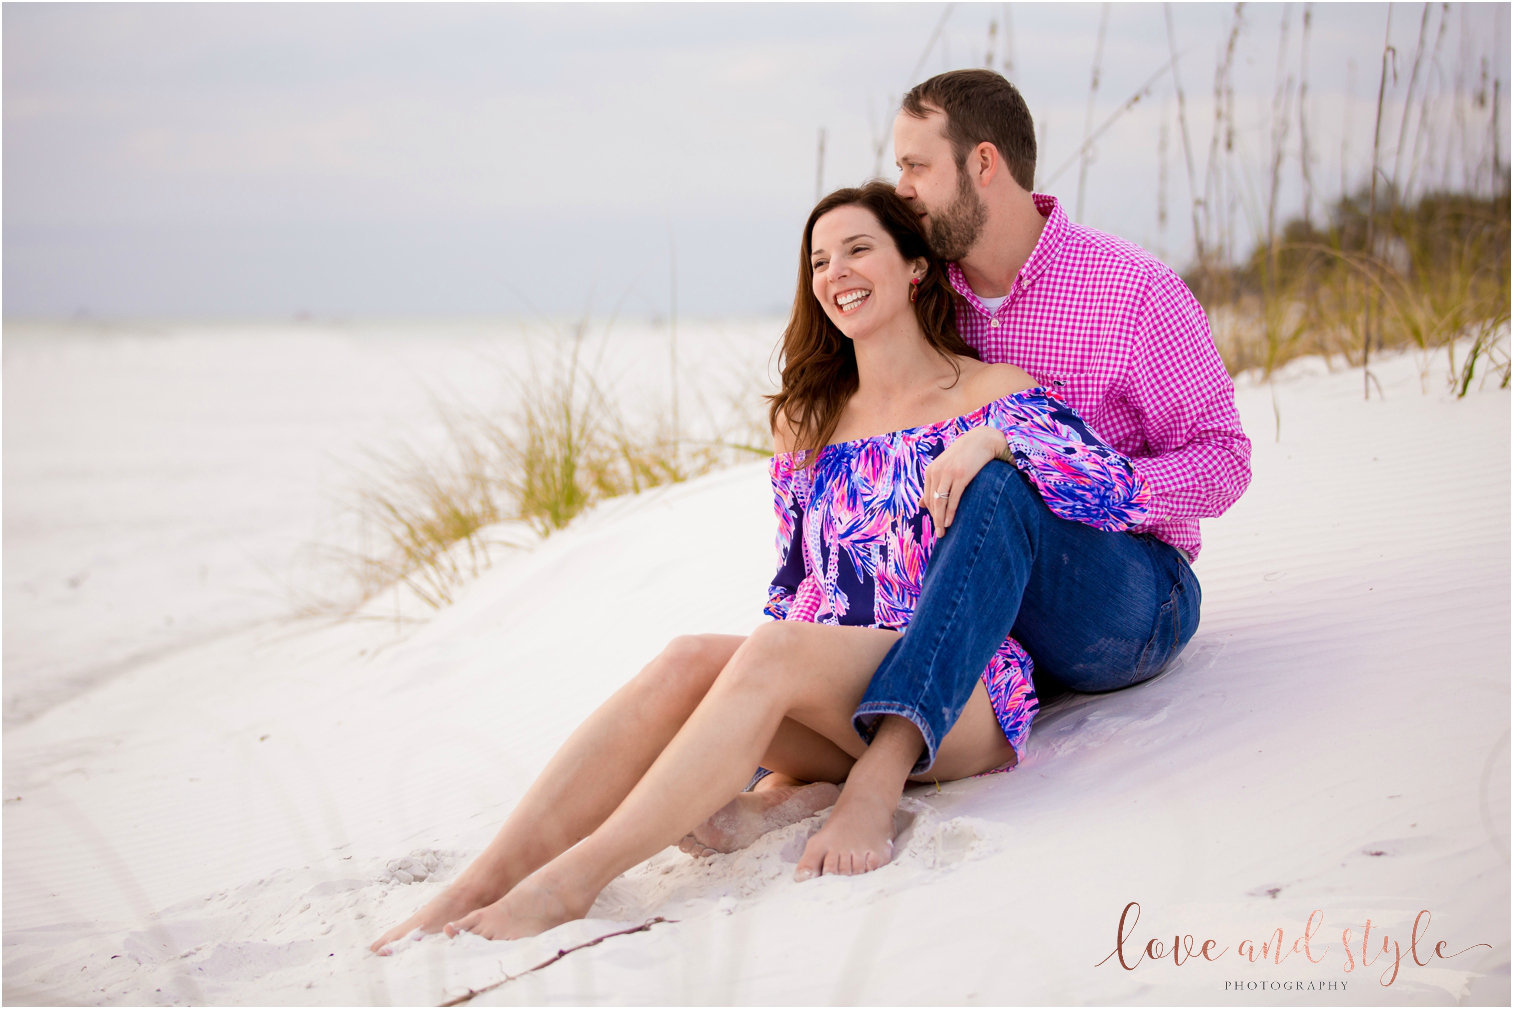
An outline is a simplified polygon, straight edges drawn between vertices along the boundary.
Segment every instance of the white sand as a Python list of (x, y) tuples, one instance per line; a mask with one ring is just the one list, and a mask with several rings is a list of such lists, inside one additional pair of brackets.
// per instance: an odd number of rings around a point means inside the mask
[[(508, 555), (428, 624), (259, 625), (238, 629), (223, 597), (197, 610), (215, 635), (137, 659), (28, 709), (27, 695), (80, 668), (111, 615), (105, 593), (67, 613), (63, 590), (17, 612), (16, 551), (39, 571), (69, 544), (14, 472), (16, 360), (6, 346), (6, 690), (19, 707), (4, 736), (4, 994), (6, 1003), (434, 1004), (538, 964), (561, 948), (661, 915), (677, 921), (607, 941), (478, 997), (477, 1003), (768, 1003), (1507, 1004), (1509, 992), (1509, 392), (1488, 387), (1458, 401), (1445, 391), (1444, 363), (1400, 356), (1376, 367), (1386, 396), (1362, 403), (1360, 375), (1299, 361), (1271, 385), (1242, 383), (1239, 406), (1255, 446), (1253, 485), (1234, 510), (1204, 526), (1202, 627), (1175, 669), (1132, 691), (1060, 705), (1038, 719), (1025, 760), (1011, 773), (909, 791), (897, 861), (868, 877), (790, 880), (811, 820), (772, 834), (747, 851), (697, 862), (670, 849), (614, 882), (587, 920), (514, 944), (432, 937), (380, 959), (365, 944), (419, 906), (483, 846), (549, 754), (586, 712), (678, 632), (749, 630), (771, 574), (771, 515), (764, 468), (756, 463), (603, 507), (532, 551)], [(1127, 953), (1174, 932), (1215, 941), (1216, 961), (1147, 961), (1127, 972), (1110, 959), (1122, 908), (1142, 906)], [(1317, 910), (1312, 953), (1250, 963), (1238, 945), (1283, 931), (1288, 949)], [(1404, 947), (1398, 975), (1384, 985), (1383, 936)], [(1406, 947), (1420, 909), (1430, 917), (1414, 963)], [(151, 547), (148, 531), (124, 529), (122, 551)], [(20, 546), (12, 508), (38, 516)], [(144, 583), (120, 605), (149, 606), (155, 585)], [(1371, 920), (1371, 966), (1360, 966), (1361, 929)], [(151, 510), (122, 490), (125, 515)], [(165, 592), (191, 595), (165, 574)]]

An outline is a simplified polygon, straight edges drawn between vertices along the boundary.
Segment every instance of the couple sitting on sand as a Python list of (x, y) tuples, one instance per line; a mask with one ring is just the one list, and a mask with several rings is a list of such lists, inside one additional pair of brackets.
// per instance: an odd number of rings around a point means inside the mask
[[(771, 402), (780, 568), (769, 589), (768, 622), (749, 636), (679, 637), (575, 730), (482, 853), (440, 896), (371, 945), (379, 953), (406, 935), (466, 931), (494, 939), (530, 936), (584, 915), (614, 877), (673, 843), (696, 855), (743, 846), (765, 831), (835, 806), (798, 861), (797, 877), (868, 872), (891, 860), (894, 813), (907, 781), (949, 780), (1012, 766), (1022, 755), (1039, 692), (1116, 690), (1156, 676), (1197, 629), (1201, 592), (1189, 564), (1200, 548), (1198, 518), (1222, 514), (1247, 486), (1250, 449), (1202, 309), (1174, 272), (1129, 243), (1071, 223), (1053, 198), (1032, 192), (1036, 145), (1032, 120), (1018, 91), (995, 72), (967, 69), (930, 78), (907, 94), (893, 127), (899, 181), (836, 191), (816, 205), (802, 233), (798, 291), (783, 342), (782, 386)], [(742, 792), (758, 766), (768, 774)]]

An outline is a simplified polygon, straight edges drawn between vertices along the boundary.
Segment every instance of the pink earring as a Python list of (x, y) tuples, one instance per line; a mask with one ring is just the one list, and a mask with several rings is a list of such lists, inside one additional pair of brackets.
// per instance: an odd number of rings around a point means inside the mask
[(917, 302), (917, 296), (921, 279), (920, 277), (914, 277), (911, 279), (910, 298), (910, 302), (913, 303)]

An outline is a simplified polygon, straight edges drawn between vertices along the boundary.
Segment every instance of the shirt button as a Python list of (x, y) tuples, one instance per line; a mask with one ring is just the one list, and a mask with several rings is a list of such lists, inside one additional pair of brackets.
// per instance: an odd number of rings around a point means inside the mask
[(994, 328), (997, 328), (1001, 325), (998, 319), (995, 318), (991, 320), (990, 326)]

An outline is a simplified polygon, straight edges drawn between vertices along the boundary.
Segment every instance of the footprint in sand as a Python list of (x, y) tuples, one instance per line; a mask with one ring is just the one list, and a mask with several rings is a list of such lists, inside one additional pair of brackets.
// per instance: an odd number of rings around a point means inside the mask
[(430, 849), (416, 849), (406, 856), (388, 861), (379, 879), (383, 882), (405, 884), (422, 881), (450, 867), (453, 860), (448, 854)]
[[(896, 862), (928, 870), (948, 870), (963, 863), (986, 856), (1002, 848), (1001, 829), (990, 823), (967, 816), (944, 817), (933, 808), (917, 800), (913, 800), (917, 805), (901, 810), (895, 822), (902, 825), (898, 829)], [(906, 815), (907, 821), (899, 820)]]

